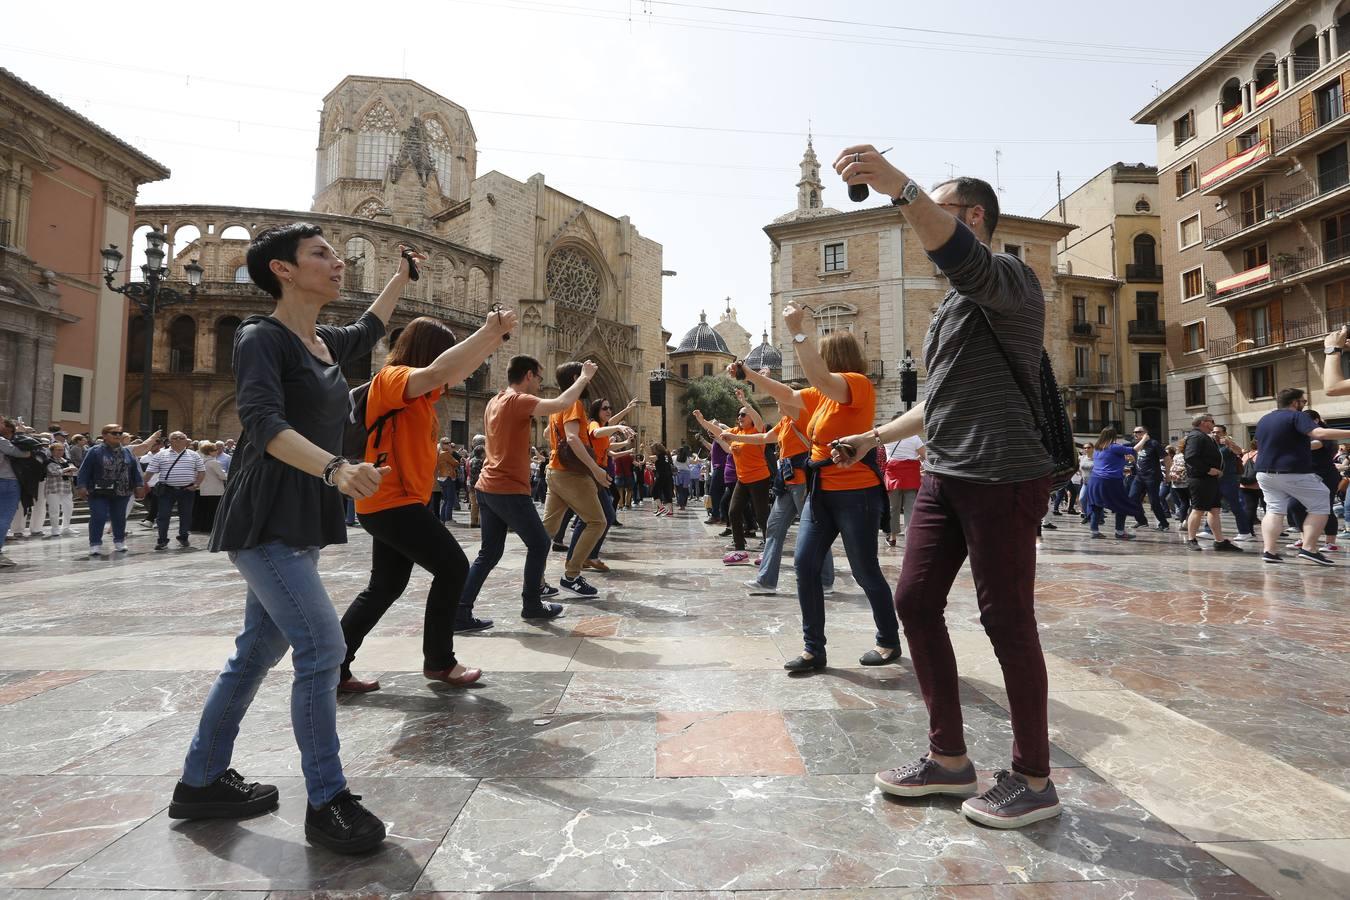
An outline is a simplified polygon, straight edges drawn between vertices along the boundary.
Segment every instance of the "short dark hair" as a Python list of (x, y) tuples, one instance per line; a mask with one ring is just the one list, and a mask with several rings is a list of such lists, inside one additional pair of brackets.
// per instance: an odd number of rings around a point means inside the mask
[(607, 401), (603, 398), (597, 398), (592, 400), (588, 408), (589, 418), (598, 422), (602, 406)]
[(298, 222), (290, 224), (265, 228), (251, 241), (246, 254), (247, 269), (252, 282), (275, 299), (281, 299), (282, 290), (280, 281), (270, 268), (270, 261), (282, 260), (293, 264), (297, 263), (297, 249), (300, 242), (305, 239), (323, 235), (322, 227), (308, 223)]
[(581, 374), (583, 365), (580, 361), (569, 361), (556, 366), (555, 375), (560, 389), (565, 391), (572, 386), (572, 385)]
[(1277, 398), (1277, 408), (1285, 408), (1289, 406), (1294, 402), (1304, 397), (1305, 393), (1302, 389), (1296, 388), (1285, 388), (1278, 393)]
[(933, 192), (948, 185), (955, 185), (957, 198), (961, 204), (984, 207), (985, 221), (988, 232), (991, 237), (1000, 221), (1000, 210), (997, 192), (988, 182), (977, 178), (962, 176), (938, 183), (932, 188)]
[(442, 353), (456, 344), (456, 337), (452, 330), (442, 322), (432, 317), (420, 316), (411, 321), (401, 332), (386, 360), (386, 365), (409, 366), (419, 368), (429, 366)]
[(523, 381), (525, 376), (532, 373), (542, 375), (542, 367), (539, 361), (532, 356), (524, 355), (518, 355), (511, 358), (507, 370), (507, 379), (509, 384), (517, 384)]

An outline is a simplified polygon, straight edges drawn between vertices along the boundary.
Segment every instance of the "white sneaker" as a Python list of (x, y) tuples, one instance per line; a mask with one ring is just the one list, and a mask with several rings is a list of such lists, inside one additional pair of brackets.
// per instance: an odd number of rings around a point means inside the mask
[(114, 542), (114, 548), (115, 552), (122, 553), (127, 552), (127, 545), (123, 542)]
[(749, 579), (743, 583), (750, 588), (750, 595), (777, 595), (778, 591), (776, 587), (768, 587), (761, 584), (755, 579)]
[(1213, 540), (1214, 538), (1212, 531), (1206, 530), (1202, 530), (1197, 533), (1197, 539)]
[(108, 554), (104, 552), (102, 545), (98, 546), (91, 546), (89, 549), (89, 559), (107, 556)]
[(0, 553), (0, 568), (8, 568), (17, 566), (16, 562), (11, 559), (1, 552)]
[(1257, 539), (1254, 534), (1240, 534), (1231, 539), (1235, 542), (1253, 542)]
[(831, 595), (835, 593), (835, 588), (832, 586), (822, 587), (822, 593), (825, 597)]
[(64, 536), (71, 536), (76, 534), (76, 532), (73, 528), (67, 527), (61, 530), (61, 534)]

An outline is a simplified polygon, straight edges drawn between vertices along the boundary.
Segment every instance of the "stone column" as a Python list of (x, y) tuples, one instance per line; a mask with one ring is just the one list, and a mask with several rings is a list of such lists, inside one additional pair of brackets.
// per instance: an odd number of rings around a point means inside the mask
[(1330, 34), (1329, 29), (1320, 33), (1318, 37), (1319, 66), (1323, 66), (1327, 64), (1332, 57), (1330, 49)]
[(34, 418), (39, 418), (46, 425), (50, 426), (55, 409), (54, 400), (55, 383), (54, 360), (56, 341), (53, 336), (44, 336), (36, 340), (36, 382), (34, 392)]
[(1334, 60), (1340, 57), (1341, 51), (1339, 35), (1339, 26), (1334, 24), (1327, 30), (1328, 38), (1330, 58)]
[(214, 373), (215, 358), (215, 328), (209, 324), (209, 318), (204, 322), (202, 318), (198, 318), (194, 352), (194, 372), (201, 373)]
[(1288, 66), (1290, 58), (1286, 56), (1277, 60), (1277, 76), (1280, 86), (1281, 93), (1290, 87), (1291, 83)]
[(167, 372), (169, 368), (170, 355), (168, 319), (171, 317), (161, 310), (154, 319), (153, 335), (154, 345), (152, 349), (153, 355), (152, 371), (156, 373)]
[(17, 333), (14, 337), (14, 363), (12, 368), (11, 393), (12, 408), (9, 414), (23, 417), (26, 423), (34, 425), (34, 395), (36, 386), (37, 352), (36, 340), (31, 334)]
[(1242, 107), (1244, 111), (1244, 115), (1249, 114), (1254, 108), (1253, 104), (1254, 88), (1253, 82), (1244, 83), (1241, 89)]
[(31, 173), (23, 168), (17, 194), (18, 194), (14, 220), (11, 226), (11, 244), (21, 250), (25, 249), (26, 245), (31, 195)]

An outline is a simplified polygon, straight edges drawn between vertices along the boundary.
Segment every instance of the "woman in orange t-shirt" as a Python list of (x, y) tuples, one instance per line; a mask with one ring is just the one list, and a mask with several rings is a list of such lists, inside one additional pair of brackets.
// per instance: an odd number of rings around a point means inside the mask
[(757, 410), (747, 402), (744, 392), (738, 389), (735, 396), (741, 405), (738, 411), (736, 426), (726, 431), (706, 421), (698, 409), (693, 412), (699, 424), (724, 446), (732, 456), (735, 464), (737, 481), (733, 491), (728, 512), (733, 541), (730, 551), (722, 560), (727, 565), (748, 564), (750, 556), (746, 549), (746, 507), (749, 503), (753, 508), (755, 522), (761, 535), (765, 535), (769, 510), (769, 490), (772, 480), (766, 459), (763, 441), (746, 442), (735, 440), (739, 436), (755, 436), (764, 434), (764, 423)]
[(900, 635), (891, 591), (878, 562), (878, 534), (885, 502), (884, 487), (873, 458), (872, 464), (834, 468), (830, 462), (831, 441), (873, 428), (876, 398), (860, 345), (850, 332), (834, 332), (815, 342), (813, 317), (805, 315), (805, 310), (789, 303), (782, 312), (801, 368), (812, 388), (800, 392), (772, 380), (746, 371), (747, 378), (781, 401), (805, 405), (808, 390), (820, 395), (806, 427), (814, 479), (803, 509), (794, 558), (799, 603), (802, 611), (805, 651), (784, 665), (791, 673), (818, 670), (826, 667), (825, 611), (821, 569), (836, 538), (842, 538), (852, 574), (868, 598), (876, 628), (875, 645), (859, 659), (862, 665), (883, 665), (900, 659)]
[[(478, 681), (482, 670), (465, 668), (455, 657), (453, 643), (455, 615), (468, 570), (466, 554), (428, 506), (438, 463), (436, 437), (439, 427), (434, 406), (446, 385), (462, 382), (499, 347), (517, 320), (514, 312), (504, 309), (468, 338), (458, 344), (451, 329), (430, 316), (414, 319), (402, 332), (383, 367), (371, 381), (367, 397), (366, 426), (371, 428), (365, 454), (367, 461), (392, 468), (374, 495), (356, 502), (361, 525), (373, 538), (371, 571), (368, 583), (340, 620), (347, 646), (338, 691), (361, 693), (379, 689), (378, 681), (362, 682), (353, 677), (350, 667), (366, 635), (405, 589), (415, 563), (434, 576), (427, 597), (423, 639), (424, 677), (458, 686)], [(381, 417), (391, 414), (380, 430), (372, 427)]]

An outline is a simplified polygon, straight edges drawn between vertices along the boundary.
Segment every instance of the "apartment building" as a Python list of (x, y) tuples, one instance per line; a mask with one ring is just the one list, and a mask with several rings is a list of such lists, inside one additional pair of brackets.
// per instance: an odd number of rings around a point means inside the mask
[(1329, 421), (1350, 422), (1350, 400), (1326, 397), (1320, 390), (1322, 336), (1350, 319), (1350, 88), (1350, 1), (1287, 0), (1274, 6), (1134, 116), (1133, 122), (1156, 126), (1158, 157), (1160, 241), (1167, 362), (1167, 407), (1171, 432), (1182, 431), (1196, 411), (1209, 410), (1239, 437), (1248, 437), (1281, 388), (1295, 386), (1309, 390), (1313, 404)]

